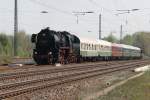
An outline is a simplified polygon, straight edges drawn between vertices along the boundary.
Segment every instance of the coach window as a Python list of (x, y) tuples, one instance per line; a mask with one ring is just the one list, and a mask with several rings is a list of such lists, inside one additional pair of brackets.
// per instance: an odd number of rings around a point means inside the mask
[(104, 50), (106, 50), (106, 46), (104, 46)]
[(88, 44), (86, 44), (86, 50), (88, 50)]
[(96, 50), (98, 50), (98, 45), (96, 45)]
[(94, 49), (94, 44), (93, 46), (93, 51)]
[(88, 50), (88, 45), (86, 43), (86, 50)]
[(96, 45), (93, 45), (93, 50), (96, 50), (94, 49), (95, 47), (94, 46)]
[(95, 50), (95, 45), (93, 45), (93, 50)]
[(105, 50), (107, 50), (107, 46), (105, 46)]
[(101, 50), (100, 46), (101, 47), (99, 44), (99, 50)]
[(85, 51), (85, 43), (83, 43), (83, 48)]
[(101, 50), (103, 50), (103, 45), (101, 45)]
[(82, 49), (84, 50), (84, 42), (82, 45)]
[(86, 46), (87, 49), (85, 50), (88, 50), (88, 45), (87, 43)]
[(83, 49), (83, 43), (81, 43), (81, 49)]
[(84, 43), (82, 43), (82, 48), (84, 51)]
[(95, 50), (95, 45), (93, 45), (93, 50)]
[(87, 43), (87, 50), (89, 50), (89, 45)]
[(86, 44), (84, 42), (84, 50), (86, 50)]
[(94, 45), (92, 43), (92, 50), (94, 50)]
[(103, 46), (103, 50), (105, 50), (105, 46)]
[(96, 48), (95, 49), (97, 50), (97, 45), (95, 45)]
[(83, 50), (85, 50), (85, 44), (83, 42)]
[(85, 50), (89, 49), (88, 48), (87, 44), (85, 44), (85, 48), (86, 46)]
[(89, 44), (89, 50), (91, 50), (92, 46), (93, 45)]
[(109, 49), (107, 45), (106, 48), (107, 51)]
[(91, 50), (91, 44), (89, 44), (89, 50)]
[(85, 50), (89, 49), (88, 48), (87, 44), (85, 44)]

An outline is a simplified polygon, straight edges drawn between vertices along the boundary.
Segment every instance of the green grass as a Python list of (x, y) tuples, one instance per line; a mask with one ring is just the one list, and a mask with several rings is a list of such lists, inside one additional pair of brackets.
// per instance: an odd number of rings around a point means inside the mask
[(3, 64), (7, 64), (11, 62), (11, 57), (9, 56), (0, 56), (0, 65)]
[(123, 85), (111, 91), (111, 92), (104, 96), (99, 97), (97, 100), (150, 100), (150, 71), (148, 72), (147, 72), (143, 75), (139, 77), (129, 81)]

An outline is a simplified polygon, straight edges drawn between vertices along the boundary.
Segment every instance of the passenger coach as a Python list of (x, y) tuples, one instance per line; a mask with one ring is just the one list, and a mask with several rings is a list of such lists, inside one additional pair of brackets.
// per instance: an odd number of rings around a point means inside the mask
[(142, 57), (141, 56), (141, 49), (137, 47), (132, 46), (123, 44), (120, 44), (122, 47), (123, 56), (122, 54), (124, 60), (125, 59), (134, 59)]
[(89, 59), (98, 60), (110, 60), (112, 55), (112, 50), (111, 43), (103, 40), (95, 40), (80, 38), (80, 56), (85, 60)]

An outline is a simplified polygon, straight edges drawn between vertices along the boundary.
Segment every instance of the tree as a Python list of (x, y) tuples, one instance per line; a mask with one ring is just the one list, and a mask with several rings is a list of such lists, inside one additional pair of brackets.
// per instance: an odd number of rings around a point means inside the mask
[(116, 37), (112, 35), (112, 32), (108, 37), (104, 37), (104, 40), (111, 42), (117, 42), (118, 41)]
[(133, 43), (133, 39), (131, 35), (127, 35), (123, 38), (122, 42), (123, 44), (132, 45)]
[(150, 43), (149, 45), (150, 41), (150, 33), (148, 32), (138, 32), (134, 34), (133, 35), (133, 45), (139, 47), (143, 50), (143, 53), (149, 56), (150, 56)]
[[(132, 35), (127, 35), (123, 38), (121, 42), (124, 44), (131, 45), (141, 48), (141, 49), (145, 55), (150, 56), (150, 32), (137, 32)], [(110, 42), (117, 42), (117, 38), (111, 34), (109, 36), (104, 38), (104, 40), (106, 40)]]
[(20, 31), (19, 33), (18, 31), (17, 38), (17, 48), (18, 56), (28, 57), (31, 56), (32, 49), (32, 45), (30, 41), (30, 36), (28, 35), (26, 35), (25, 31)]
[(11, 55), (12, 51), (11, 53), (11, 46), (12, 48), (11, 43), (12, 43), (8, 37), (8, 36), (3, 33), (1, 33), (0, 36), (0, 55), (8, 55), (6, 56)]
[[(23, 57), (27, 57), (31, 56), (32, 50), (32, 45), (30, 41), (30, 36), (28, 35), (26, 35), (25, 31), (20, 31), (19, 33), (18, 31), (17, 38), (17, 54), (18, 52), (17, 56)], [(12, 56), (13, 52), (13, 36), (6, 35), (5, 33), (1, 33), (0, 36), (0, 56)]]

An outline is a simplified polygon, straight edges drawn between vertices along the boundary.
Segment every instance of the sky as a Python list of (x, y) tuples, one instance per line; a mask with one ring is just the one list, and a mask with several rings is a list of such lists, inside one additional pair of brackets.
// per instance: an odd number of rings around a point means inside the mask
[[(150, 5), (150, 0), (18, 0), (18, 26), (19, 30), (23, 30), (27, 33), (30, 34), (37, 33), (42, 29), (46, 27), (50, 27), (50, 29), (58, 31), (67, 31), (71, 33), (81, 37), (92, 38), (94, 39), (100, 37), (98, 36), (99, 30), (99, 14), (103, 15), (102, 16), (102, 37), (108, 36), (111, 33), (119, 38), (120, 30), (120, 25), (123, 25), (123, 37), (127, 34), (133, 34), (134, 32), (141, 31), (150, 31), (150, 10), (149, 3)], [(13, 35), (14, 25), (14, 0), (0, 0), (0, 32), (3, 32), (10, 35)], [(130, 10), (133, 9), (140, 9), (136, 11), (132, 11), (129, 13), (125, 13), (123, 12), (125, 11), (116, 11), (119, 10)], [(85, 13), (85, 15), (81, 15), (78, 13), (73, 13), (76, 12), (89, 12), (87, 11), (91, 11), (94, 13)], [(78, 24), (77, 21), (77, 16), (74, 14), (78, 14)], [(49, 13), (42, 13), (40, 12), (45, 11)], [(124, 13), (124, 14), (117, 14), (119, 13)]]

